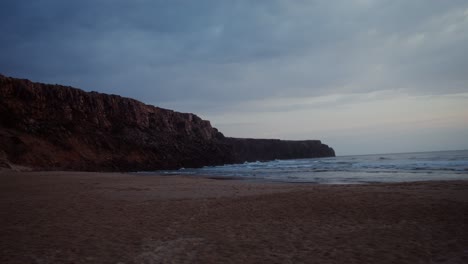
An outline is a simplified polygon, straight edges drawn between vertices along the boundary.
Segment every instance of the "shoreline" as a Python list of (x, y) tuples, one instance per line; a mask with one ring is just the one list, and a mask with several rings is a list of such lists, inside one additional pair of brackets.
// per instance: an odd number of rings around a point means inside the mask
[(468, 181), (443, 181), (334, 185), (309, 183), (257, 182), (233, 179), (215, 179), (185, 176), (152, 176), (123, 173), (69, 172), (19, 172), (0, 170), (0, 203), (1, 207), (0, 230), (0, 263), (166, 263), (171, 261), (175, 263), (355, 263), (468, 263)]

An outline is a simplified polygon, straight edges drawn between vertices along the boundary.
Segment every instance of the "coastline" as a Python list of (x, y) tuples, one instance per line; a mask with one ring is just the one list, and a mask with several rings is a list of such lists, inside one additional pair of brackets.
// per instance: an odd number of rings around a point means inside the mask
[(330, 185), (258, 182), (183, 176), (161, 176), (118, 173), (76, 172), (18, 172), (3, 169), (0, 173), (1, 232), (0, 263), (166, 263), (172, 261), (176, 263), (353, 263), (468, 263), (468, 181), (446, 181), (349, 185)]

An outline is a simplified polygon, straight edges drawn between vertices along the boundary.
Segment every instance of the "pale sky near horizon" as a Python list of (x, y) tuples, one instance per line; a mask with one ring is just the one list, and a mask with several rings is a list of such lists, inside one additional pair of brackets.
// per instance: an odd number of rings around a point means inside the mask
[(53, 0), (2, 0), (0, 7), (0, 74), (48, 83), (56, 83), (134, 98), (146, 103), (183, 112), (192, 112), (208, 120), (227, 136), (240, 137), (295, 139), (319, 139), (333, 147), (338, 155), (468, 149), (468, 1), (464, 0), (315, 0), (240, 0), (236, 1), (210, 0), (185, 1), (141, 0), (89, 0), (75, 1)]

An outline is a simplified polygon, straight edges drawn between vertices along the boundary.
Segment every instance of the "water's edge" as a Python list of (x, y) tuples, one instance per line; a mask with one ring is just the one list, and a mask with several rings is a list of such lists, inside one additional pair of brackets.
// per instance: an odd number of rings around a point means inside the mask
[(250, 162), (220, 166), (206, 167), (195, 169), (184, 169), (167, 171), (139, 172), (140, 174), (183, 175), (236, 179), (277, 182), (303, 182), (323, 184), (361, 184), (365, 183), (429, 181), (440, 180), (468, 180), (468, 150), (449, 151), (371, 155), (343, 156), (328, 158), (300, 159), (290, 160), (277, 160), (266, 162)]

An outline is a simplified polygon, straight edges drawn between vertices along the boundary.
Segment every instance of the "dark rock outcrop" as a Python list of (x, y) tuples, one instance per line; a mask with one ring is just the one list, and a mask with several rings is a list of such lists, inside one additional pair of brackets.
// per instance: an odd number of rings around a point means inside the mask
[(84, 91), (71, 87), (34, 83), (28, 80), (11, 78), (0, 75), (0, 149), (11, 163), (31, 166), (43, 169), (84, 170), (119, 170), (123, 171), (136, 170), (174, 169), (182, 167), (196, 167), (241, 162), (245, 161), (334, 156), (333, 150), (319, 141), (286, 141), (226, 138), (208, 122), (193, 114), (181, 113), (144, 104), (135, 100), (118, 96)]
[(271, 139), (257, 139), (235, 138), (227, 138), (224, 140), (230, 144), (233, 148), (233, 157), (236, 162), (253, 161), (265, 161), (277, 159), (295, 159), (317, 157), (326, 157), (335, 156), (334, 150), (326, 145), (322, 144), (320, 140), (306, 140), (298, 141)]

